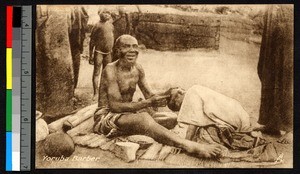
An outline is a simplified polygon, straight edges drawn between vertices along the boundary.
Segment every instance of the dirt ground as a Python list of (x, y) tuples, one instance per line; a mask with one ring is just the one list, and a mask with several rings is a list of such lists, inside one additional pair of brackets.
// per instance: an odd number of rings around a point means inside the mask
[[(221, 37), (220, 50), (207, 50), (197, 49), (173, 52), (169, 51), (163, 52), (145, 49), (140, 51), (138, 62), (144, 67), (149, 84), (154, 91), (158, 91), (166, 89), (171, 86), (178, 86), (187, 89), (193, 85), (198, 84), (205, 86), (238, 100), (249, 114), (252, 122), (257, 121), (259, 112), (260, 100), (260, 93), (261, 85), (257, 73), (257, 67), (260, 45), (246, 42), (229, 40)], [(48, 161), (43, 159), (44, 155), (41, 144), (37, 143), (36, 164), (37, 168), (187, 168), (191, 167), (196, 168), (238, 168), (269, 167), (281, 168), (286, 167), (290, 168), (293, 167), (293, 149), (292, 145), (283, 145), (275, 143), (277, 151), (284, 153), (284, 163), (274, 166), (261, 166), (256, 164), (246, 163), (230, 163), (222, 164), (217, 162), (199, 159), (195, 159), (184, 154), (174, 155), (170, 155), (165, 162), (157, 161), (148, 161), (138, 160), (132, 163), (126, 163), (115, 157), (112, 153), (96, 149), (91, 149), (80, 147), (76, 147), (75, 151), (71, 158), (81, 157), (90, 155), (92, 157), (101, 157), (96, 161), (82, 161), (78, 160), (60, 161)], [(75, 91), (76, 96), (81, 100), (77, 103), (77, 107), (82, 107), (92, 103), (92, 76), (93, 66), (89, 65), (86, 59), (82, 57), (78, 88)], [(265, 137), (271, 141), (276, 142), (276, 137)], [(134, 98), (136, 99), (142, 95), (139, 90)]]

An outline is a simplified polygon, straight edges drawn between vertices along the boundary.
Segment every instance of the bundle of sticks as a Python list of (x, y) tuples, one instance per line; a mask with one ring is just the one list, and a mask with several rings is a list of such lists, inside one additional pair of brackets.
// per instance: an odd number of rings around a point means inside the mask
[(93, 105), (88, 106), (81, 109), (75, 113), (64, 117), (49, 124), (48, 126), (50, 133), (57, 132), (65, 132), (69, 134), (72, 138), (75, 135), (84, 133), (92, 129), (93, 123), (93, 115), (97, 108), (97, 104), (93, 104)]

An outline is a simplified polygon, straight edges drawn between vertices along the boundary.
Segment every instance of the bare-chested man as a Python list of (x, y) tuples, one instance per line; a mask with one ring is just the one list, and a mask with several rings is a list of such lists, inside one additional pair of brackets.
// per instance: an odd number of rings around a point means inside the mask
[[(116, 61), (108, 64), (104, 70), (101, 80), (99, 94), (100, 94), (98, 104), (99, 108), (95, 113), (95, 120), (94, 131), (97, 133), (103, 134), (110, 137), (126, 134), (141, 134), (149, 136), (161, 143), (183, 149), (190, 154), (194, 154), (199, 157), (208, 157), (218, 156), (221, 152), (221, 147), (217, 145), (207, 144), (201, 144), (181, 138), (156, 122), (147, 112), (141, 112), (142, 109), (154, 106), (154, 107), (166, 105), (166, 93), (163, 95), (156, 95), (152, 93), (145, 79), (145, 73), (141, 65), (136, 62), (139, 53), (137, 40), (133, 37), (129, 35), (122, 35), (116, 40), (114, 54), (120, 58)], [(146, 99), (138, 102), (132, 101), (137, 85), (138, 85)]]
[(93, 100), (95, 100), (98, 96), (98, 88), (101, 66), (102, 64), (102, 69), (104, 69), (107, 64), (111, 62), (112, 62), (111, 54), (113, 46), (114, 40), (114, 33), (113, 35), (114, 28), (112, 24), (110, 12), (106, 10), (99, 12), (100, 20), (93, 28), (91, 33), (90, 46), (89, 45), (90, 58), (89, 62), (94, 65), (93, 78), (92, 80), (93, 84), (94, 93)]

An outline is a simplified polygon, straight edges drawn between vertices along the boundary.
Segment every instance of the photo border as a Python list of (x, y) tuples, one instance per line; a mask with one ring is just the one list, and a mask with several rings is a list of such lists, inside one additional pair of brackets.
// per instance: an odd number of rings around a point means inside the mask
[[(300, 129), (299, 110), (296, 108), (300, 108), (299, 103), (299, 69), (296, 67), (300, 67), (299, 56), (300, 58), (299, 51), (300, 50), (299, 43), (299, 23), (299, 1), (283, 0), (275, 0), (269, 1), (265, 0), (259, 1), (235, 0), (226, 1), (214, 0), (210, 1), (206, 0), (198, 1), (187, 0), (183, 2), (178, 0), (172, 1), (153, 0), (151, 1), (147, 0), (141, 2), (136, 0), (132, 1), (127, 0), (119, 1), (114, 0), (112, 1), (105, 0), (101, 2), (94, 0), (87, 0), (83, 3), (79, 1), (71, 0), (54, 0), (34, 1), (25, 0), (14, 2), (15, 1), (8, 2), (6, 1), (1, 7), (1, 19), (0, 17), (1, 26), (5, 26), (6, 22), (6, 5), (33, 5), (33, 19), (35, 19), (36, 13), (36, 5), (55, 5), (72, 4), (76, 5), (83, 4), (89, 5), (102, 4), (245, 4), (294, 4), (294, 49), (294, 138), (293, 151), (294, 157), (293, 161), (294, 165), (294, 169), (276, 169), (254, 168), (256, 169), (248, 168), (241, 169), (223, 168), (216, 168), (202, 169), (198, 168), (182, 169), (139, 169), (141, 168), (133, 169), (58, 169), (35, 169), (35, 137), (33, 137), (31, 142), (33, 146), (31, 153), (32, 157), (31, 166), (31, 173), (72, 173), (74, 174), (79, 173), (148, 173), (203, 173), (257, 173), (300, 173), (299, 167), (300, 155), (300, 146), (299, 141)], [(5, 103), (6, 65), (2, 62), (5, 62), (6, 47), (5, 45), (6, 35), (2, 34), (0, 37), (1, 58), (0, 69), (1, 76), (0, 81), (1, 84), (0, 89), (0, 103), (1, 107), (0, 114), (0, 137), (1, 141), (0, 146), (0, 159), (5, 159), (5, 107)], [(33, 28), (32, 42), (33, 46), (32, 55), (35, 55), (35, 32)], [(32, 74), (35, 74), (35, 56), (32, 60)], [(1, 169), (5, 170), (5, 160), (0, 160)], [(33, 88), (32, 98), (35, 98), (35, 84), (31, 87)], [(6, 27), (2, 27), (0, 30), (1, 33), (6, 33)], [(32, 101), (32, 111), (35, 111), (35, 101)], [(34, 29), (36, 25), (36, 20), (32, 20), (33, 27)], [(32, 127), (32, 132), (35, 132), (35, 123)], [(34, 75), (32, 84), (36, 83)], [(32, 114), (32, 120), (35, 120), (35, 116)]]

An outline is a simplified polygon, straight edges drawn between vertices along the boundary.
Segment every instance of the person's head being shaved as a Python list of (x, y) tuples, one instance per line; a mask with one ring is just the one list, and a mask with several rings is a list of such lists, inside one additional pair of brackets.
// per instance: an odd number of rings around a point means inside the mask
[(117, 56), (117, 59), (119, 59), (124, 62), (128, 64), (135, 64), (139, 53), (138, 46), (138, 42), (136, 38), (130, 35), (121, 35), (118, 39), (117, 37), (114, 47), (114, 56)]
[(167, 105), (170, 110), (175, 111), (179, 111), (181, 107), (181, 105), (183, 101), (185, 93), (185, 90), (181, 88), (177, 87), (176, 88), (172, 88), (170, 92), (170, 97), (168, 101), (168, 104)]

